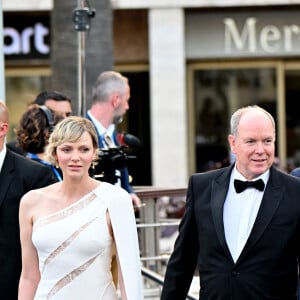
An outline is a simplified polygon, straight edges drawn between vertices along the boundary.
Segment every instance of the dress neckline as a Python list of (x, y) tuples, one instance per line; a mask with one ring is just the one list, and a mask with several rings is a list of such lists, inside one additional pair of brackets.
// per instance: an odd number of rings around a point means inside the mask
[(100, 183), (102, 184), (97, 185), (95, 188), (78, 200), (70, 204), (63, 208), (56, 211), (43, 216), (39, 217), (34, 221), (33, 226), (34, 228), (38, 223), (42, 222), (47, 219), (55, 216), (60, 214), (64, 214), (65, 211), (67, 215), (67, 211), (72, 209), (77, 206), (81, 206), (82, 202), (86, 201), (86, 200), (94, 194), (97, 195), (98, 189), (99, 191), (103, 184), (103, 182)]

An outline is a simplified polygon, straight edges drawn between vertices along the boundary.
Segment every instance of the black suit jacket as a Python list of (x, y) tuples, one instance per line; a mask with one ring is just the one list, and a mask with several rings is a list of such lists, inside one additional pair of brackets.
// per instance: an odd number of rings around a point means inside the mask
[(252, 230), (244, 248), (235, 264), (225, 240), (223, 217), (223, 208), (228, 188), (232, 167), (191, 176), (188, 189), (186, 209), (179, 228), (179, 234), (174, 246), (174, 250), (168, 263), (161, 299), (166, 300), (184, 300), (187, 293), (197, 264), (199, 270), (201, 287), (199, 296), (201, 300), (296, 300), (299, 262), (300, 254), (300, 180), (289, 175), (285, 174), (274, 168), (270, 169), (270, 177), (266, 187), (260, 208)]
[(18, 285), (21, 269), (21, 255), (19, 229), (19, 203), (22, 196), (30, 190), (42, 187), (50, 184), (56, 181), (50, 169), (38, 163), (14, 153), (8, 149), (6, 155), (0, 174), (0, 300), (17, 300), (18, 289)]

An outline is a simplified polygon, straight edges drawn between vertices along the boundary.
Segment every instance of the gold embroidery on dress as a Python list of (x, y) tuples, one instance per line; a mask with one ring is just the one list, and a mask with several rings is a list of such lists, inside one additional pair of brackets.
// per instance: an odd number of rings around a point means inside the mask
[(74, 241), (84, 229), (88, 227), (91, 223), (95, 221), (98, 217), (95, 217), (95, 218), (85, 224), (84, 224), (77, 230), (67, 239), (51, 253), (50, 254), (46, 259), (43, 266), (42, 272), (43, 272), (47, 264), (48, 264), (58, 255)]
[(38, 228), (57, 221), (67, 217), (86, 207), (88, 205), (95, 199), (96, 199), (96, 195), (93, 193), (83, 201), (80, 201), (76, 204), (55, 214), (48, 217), (46, 217), (36, 221), (33, 226), (33, 231)]
[(85, 263), (79, 267), (75, 269), (71, 272), (65, 276), (55, 284), (55, 285), (50, 291), (47, 296), (47, 299), (49, 299), (53, 296), (61, 289), (72, 281), (83, 272), (92, 264), (99, 254), (94, 257), (93, 257)]

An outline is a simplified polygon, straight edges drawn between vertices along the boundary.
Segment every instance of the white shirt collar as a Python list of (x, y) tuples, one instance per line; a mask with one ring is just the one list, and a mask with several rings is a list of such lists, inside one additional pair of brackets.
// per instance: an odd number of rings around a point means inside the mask
[(107, 134), (112, 137), (113, 133), (115, 129), (115, 124), (110, 124), (108, 128), (106, 128), (91, 114), (90, 109), (87, 113), (90, 118), (94, 124), (96, 128), (99, 135), (102, 136), (106, 134)]

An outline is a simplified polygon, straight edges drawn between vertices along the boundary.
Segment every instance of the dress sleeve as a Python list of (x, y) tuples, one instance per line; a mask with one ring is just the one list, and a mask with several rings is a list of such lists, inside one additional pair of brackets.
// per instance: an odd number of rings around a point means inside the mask
[(127, 299), (132, 300), (142, 300), (143, 296), (141, 266), (137, 230), (135, 218), (131, 198), (125, 190), (120, 190), (120, 192), (112, 191), (112, 196), (109, 201), (108, 208), (114, 235), (118, 255), (122, 272)]

